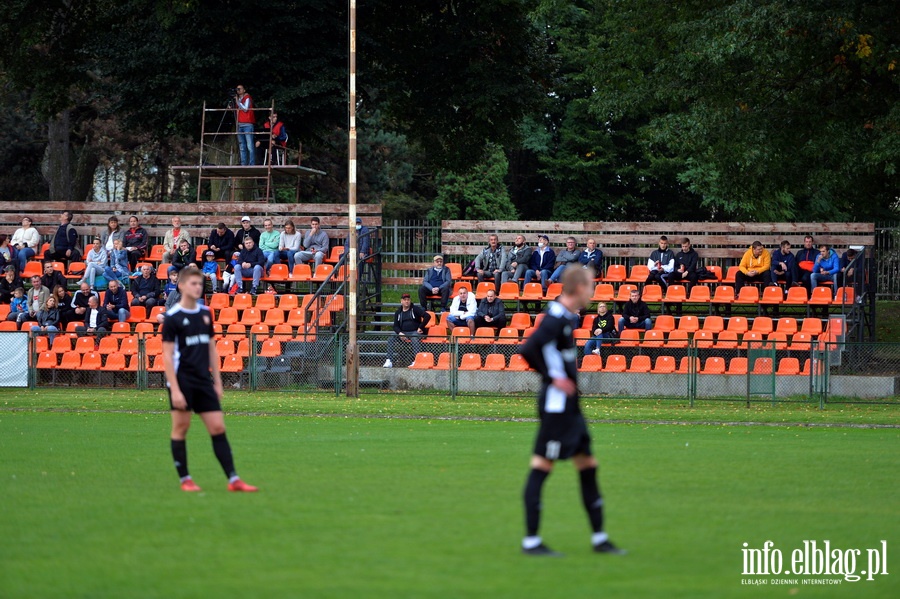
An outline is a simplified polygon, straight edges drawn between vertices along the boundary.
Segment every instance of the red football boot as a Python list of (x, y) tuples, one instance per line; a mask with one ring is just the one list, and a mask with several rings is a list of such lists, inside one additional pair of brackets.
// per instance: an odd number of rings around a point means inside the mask
[(235, 492), (257, 492), (258, 488), (254, 486), (250, 485), (246, 483), (240, 479), (238, 479), (233, 482), (228, 484), (228, 491)]
[(202, 490), (192, 479), (188, 479), (181, 483), (181, 490), (187, 492), (199, 492)]

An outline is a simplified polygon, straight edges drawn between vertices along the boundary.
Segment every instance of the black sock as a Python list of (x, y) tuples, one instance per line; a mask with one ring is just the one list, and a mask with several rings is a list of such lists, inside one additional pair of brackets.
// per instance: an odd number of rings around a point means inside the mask
[(582, 496), (584, 506), (588, 514), (593, 531), (596, 533), (603, 531), (604, 516), (603, 509), (603, 500), (598, 487), (597, 478), (597, 467), (591, 467), (580, 471), (579, 473)]
[(540, 522), (541, 502), (541, 492), (544, 482), (549, 475), (549, 472), (536, 469), (532, 469), (529, 474), (524, 492), (524, 499), (526, 519), (526, 528), (528, 536), (537, 536)]
[(236, 475), (231, 449), (225, 433), (222, 433), (211, 437), (214, 451), (216, 457), (220, 463), (226, 475), (230, 479)]
[(175, 466), (180, 479), (189, 476), (188, 472), (187, 459), (186, 440), (179, 440), (171, 439), (171, 450)]

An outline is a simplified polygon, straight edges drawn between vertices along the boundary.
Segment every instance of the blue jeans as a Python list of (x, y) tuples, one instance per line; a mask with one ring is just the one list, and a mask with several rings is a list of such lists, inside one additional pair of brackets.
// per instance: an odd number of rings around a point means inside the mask
[(810, 277), (810, 285), (811, 289), (813, 289), (823, 282), (828, 281), (833, 281), (835, 277), (831, 274), (827, 273), (824, 274), (820, 273), (813, 273)]
[[(252, 267), (252, 290), (256, 290), (264, 273), (264, 269), (263, 266), (257, 265)], [(243, 283), (243, 274), (241, 264), (236, 264), (234, 267), (235, 282), (241, 287)]]
[(266, 251), (262, 251), (266, 259), (266, 266), (265, 264), (266, 272), (270, 270), (272, 265), (276, 263), (280, 263), (281, 252), (278, 250), (270, 250)]
[(278, 260), (282, 261), (286, 260), (288, 265), (289, 272), (293, 272), (293, 270), (295, 263), (294, 258), (295, 252), (291, 250), (279, 250), (278, 253)]
[(567, 268), (568, 264), (564, 264), (555, 269), (549, 279), (550, 282), (559, 282), (560, 279), (565, 269)]
[(255, 165), (255, 151), (253, 139), (254, 125), (252, 124), (242, 123), (238, 125), (238, 142), (240, 153), (240, 161), (241, 165)]
[(652, 330), (652, 322), (651, 318), (644, 319), (643, 324), (639, 322), (629, 327), (626, 327), (626, 322), (624, 317), (620, 317), (618, 323), (618, 330), (620, 334), (625, 328), (639, 328), (643, 327), (645, 331), (646, 330)]
[(127, 279), (131, 273), (113, 271), (112, 267), (106, 267), (104, 271), (104, 275), (107, 280), (116, 280), (122, 282), (123, 279)]
[[(59, 332), (59, 330), (56, 326), (48, 325), (46, 331), (48, 334), (48, 341), (51, 346), (55, 337), (55, 333)], [(32, 326), (31, 329), (32, 333), (36, 333), (41, 332), (41, 326)]]
[(474, 316), (464, 319), (456, 317), (451, 315), (452, 316), (448, 316), (447, 320), (449, 324), (455, 327), (468, 327), (470, 322), (474, 322)]
[(119, 323), (120, 322), (126, 322), (130, 316), (130, 312), (125, 308), (120, 308), (116, 311), (117, 313)]
[(36, 255), (35, 250), (31, 248), (25, 248), (18, 251), (16, 258), (18, 262), (18, 266), (20, 274), (24, 270), (28, 261)]
[(596, 349), (600, 348), (603, 344), (610, 345), (614, 343), (616, 338), (611, 331), (610, 333), (602, 333), (599, 335), (588, 340), (585, 345), (585, 354), (591, 353)]
[(535, 276), (539, 271), (540, 275), (540, 281), (544, 292), (546, 293), (547, 288), (548, 284), (548, 280), (551, 275), (551, 271), (549, 269), (545, 269), (538, 271), (532, 269), (528, 269), (525, 273), (523, 285), (524, 290), (524, 284), (527, 284), (533, 282)]

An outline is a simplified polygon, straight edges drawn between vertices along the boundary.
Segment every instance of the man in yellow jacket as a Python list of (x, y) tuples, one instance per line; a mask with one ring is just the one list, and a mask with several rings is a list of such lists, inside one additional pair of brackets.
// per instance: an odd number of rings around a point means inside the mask
[(755, 240), (749, 249), (744, 253), (739, 266), (739, 271), (735, 277), (735, 292), (739, 291), (742, 287), (749, 283), (762, 283), (769, 286), (772, 282), (771, 273), (771, 255), (763, 246), (761, 242)]

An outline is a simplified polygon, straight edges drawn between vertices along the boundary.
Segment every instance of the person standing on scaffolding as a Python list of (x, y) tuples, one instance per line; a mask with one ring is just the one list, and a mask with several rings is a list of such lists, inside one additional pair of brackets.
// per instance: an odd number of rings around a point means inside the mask
[[(264, 124), (264, 128), (270, 131), (271, 137), (271, 142), (272, 156), (268, 157), (273, 165), (285, 165), (286, 149), (288, 138), (287, 130), (283, 123), (279, 121), (277, 113), (273, 110), (268, 119)], [(260, 148), (263, 142), (257, 141), (255, 144), (256, 148)]]
[(255, 120), (253, 110), (253, 100), (242, 85), (238, 85), (235, 89), (237, 93), (235, 97), (235, 105), (237, 114), (238, 142), (240, 154), (240, 161), (241, 165), (255, 165), (255, 150), (253, 138), (255, 126)]

